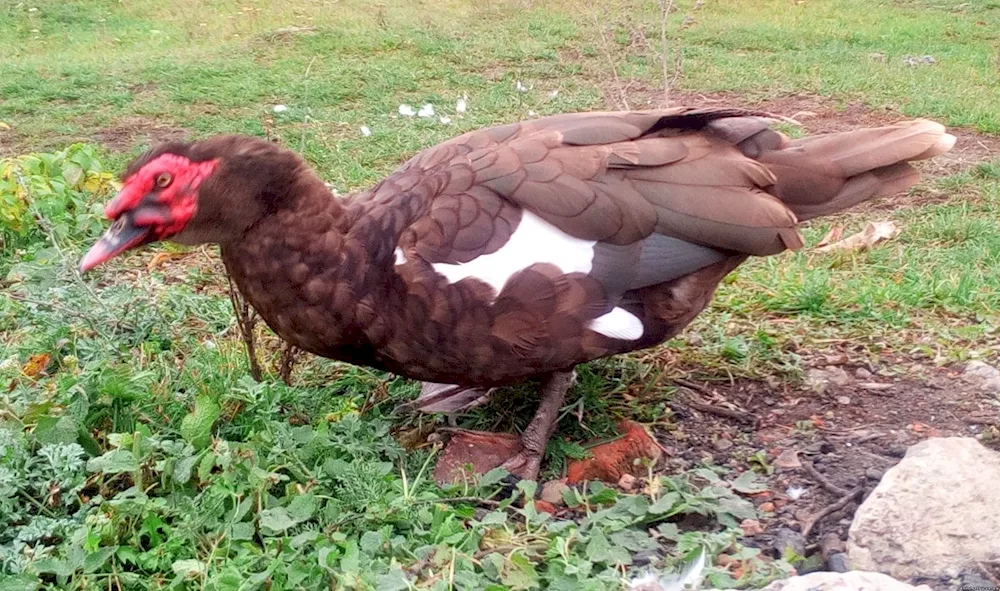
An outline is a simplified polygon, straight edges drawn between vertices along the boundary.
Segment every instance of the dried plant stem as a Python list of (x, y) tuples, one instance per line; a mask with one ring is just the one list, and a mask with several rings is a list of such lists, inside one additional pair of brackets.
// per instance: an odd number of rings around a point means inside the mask
[(263, 375), (257, 356), (254, 330), (257, 318), (256, 312), (242, 296), (238, 291), (230, 275), (226, 273), (229, 287), (228, 294), (237, 318), (237, 322), (247, 353), (251, 375), (256, 382), (262, 381)]
[[(683, 70), (683, 55), (679, 29), (673, 43), (673, 70), (671, 74), (669, 65), (670, 47), (667, 33), (670, 13), (674, 10), (676, 0), (658, 0), (661, 13), (660, 27), (661, 57), (663, 80), (663, 107), (669, 106), (671, 101), (671, 93)], [(693, 12), (700, 8), (702, 1), (695, 3), (691, 10)], [(684, 28), (690, 18), (689, 14), (680, 28)]]
[(863, 485), (860, 485), (851, 491), (850, 491), (836, 502), (824, 508), (811, 518), (805, 525), (802, 532), (803, 539), (807, 539), (817, 523), (824, 518), (838, 511), (843, 509), (852, 502), (860, 498), (864, 491)]
[(605, 34), (604, 28), (595, 12), (593, 17), (595, 25), (599, 33), (602, 44), (602, 49), (613, 77), (621, 106), (626, 110), (630, 110), (623, 84), (619, 76), (617, 66), (611, 51), (611, 47)]
[(296, 362), (301, 352), (297, 347), (290, 343), (286, 342), (282, 352), (279, 364), (279, 376), (286, 385), (292, 386), (291, 377)]

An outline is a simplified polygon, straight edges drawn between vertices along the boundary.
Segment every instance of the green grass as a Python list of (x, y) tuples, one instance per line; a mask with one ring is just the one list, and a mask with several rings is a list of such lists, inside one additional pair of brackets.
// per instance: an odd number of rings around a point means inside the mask
[[(266, 381), (253, 383), (213, 250), (145, 272), (149, 253), (132, 254), (82, 281), (73, 271), (79, 254), (100, 230), (99, 209), (108, 194), (84, 183), (101, 175), (96, 160), (71, 153), (63, 159), (17, 161), (30, 182), (29, 201), (0, 200), (0, 588), (288, 589), (309, 588), (318, 580), (342, 588), (619, 588), (631, 560), (615, 550), (661, 547), (667, 558), (654, 566), (670, 570), (699, 543), (744, 561), (743, 579), (719, 567), (709, 572), (711, 586), (758, 586), (788, 565), (763, 559), (738, 543), (736, 523), (752, 510), (710, 474), (650, 475), (645, 493), (621, 496), (597, 486), (574, 497), (575, 520), (556, 520), (490, 499), (498, 485), (489, 479), (478, 489), (441, 490), (427, 482), (436, 448), (403, 449), (444, 420), (433, 416), (394, 416), (391, 408), (416, 394), (415, 383), (312, 357), (298, 364), (292, 387), (276, 379), (277, 343), (261, 329)], [(575, 2), (341, 2), (44, 0), (0, 5), (0, 156), (62, 150), (75, 140), (94, 145), (105, 170), (117, 170), (158, 134), (200, 137), (228, 131), (267, 135), (300, 150), (342, 192), (369, 185), (417, 150), (470, 129), (540, 114), (619, 106), (613, 63), (630, 102), (640, 104), (662, 86), (657, 3), (621, 0), (601, 10)], [(598, 362), (582, 368), (548, 458), (549, 477), (588, 440), (610, 436), (621, 417), (670, 428), (670, 377), (693, 372), (709, 379), (778, 377), (794, 383), (809, 357), (840, 351), (865, 361), (904, 357), (936, 366), (974, 357), (996, 359), (1000, 299), (1000, 162), (985, 163), (954, 176), (930, 180), (892, 210), (873, 210), (815, 223), (805, 231), (811, 245), (836, 223), (854, 232), (870, 219), (893, 219), (903, 232), (869, 251), (835, 255), (806, 251), (747, 263), (722, 286), (713, 306), (667, 348)], [(835, 106), (858, 102), (1000, 135), (1000, 83), (996, 77), (1000, 6), (996, 1), (803, 2), (734, 0), (699, 7), (683, 1), (670, 23), (684, 51), (681, 91), (733, 93), (760, 100), (802, 92), (820, 95)], [(529, 386), (457, 419), (464, 428), (521, 429), (535, 404)], [(397, 106), (427, 102), (453, 122), (401, 118)], [(677, 530), (678, 517), (695, 513), (712, 517), (701, 528)], [(902, 61), (908, 56), (934, 55), (934, 65), (908, 68)], [(50, 359), (46, 373), (24, 372), (43, 353)], [(455, 100), (468, 95), (469, 113), (455, 115)], [(74, 165), (92, 173), (76, 181)]]

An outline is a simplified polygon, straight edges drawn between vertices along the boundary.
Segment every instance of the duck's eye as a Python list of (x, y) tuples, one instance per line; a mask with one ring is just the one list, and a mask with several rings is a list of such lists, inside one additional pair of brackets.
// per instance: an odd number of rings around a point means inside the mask
[(155, 179), (155, 183), (157, 187), (161, 188), (165, 188), (169, 186), (172, 181), (172, 175), (168, 173), (164, 172), (157, 175)]

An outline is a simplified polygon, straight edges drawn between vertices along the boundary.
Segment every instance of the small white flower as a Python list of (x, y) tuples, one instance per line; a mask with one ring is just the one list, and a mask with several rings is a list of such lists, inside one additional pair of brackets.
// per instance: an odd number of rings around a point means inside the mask
[(559, 90), (554, 90), (548, 93), (548, 97), (552, 99), (556, 98), (559, 94)]
[(456, 103), (456, 107), (455, 110), (457, 114), (462, 114), (466, 112), (467, 108), (467, 98), (463, 93), (463, 97), (458, 99)]
[(372, 133), (369, 127), (362, 125), (360, 128), (361, 134), (365, 137), (369, 137), (373, 134)]
[(795, 501), (802, 497), (807, 490), (806, 488), (802, 487), (794, 486), (790, 486), (786, 491), (786, 493), (791, 500)]
[(418, 112), (417, 115), (424, 118), (433, 117), (435, 113), (433, 105), (428, 103), (423, 105)]
[(416, 112), (413, 107), (407, 104), (401, 104), (398, 108), (399, 114), (403, 116), (410, 117), (415, 116)]
[(289, 108), (285, 105), (283, 104), (279, 104), (272, 107), (272, 111), (275, 113), (281, 113), (286, 112)]
[(528, 92), (529, 88), (523, 85), (521, 81), (517, 80), (515, 84), (515, 89), (516, 91), (524, 93), (524, 92)]
[(440, 116), (439, 119), (442, 124), (446, 124), (446, 125), (451, 123), (451, 118), (447, 116)]

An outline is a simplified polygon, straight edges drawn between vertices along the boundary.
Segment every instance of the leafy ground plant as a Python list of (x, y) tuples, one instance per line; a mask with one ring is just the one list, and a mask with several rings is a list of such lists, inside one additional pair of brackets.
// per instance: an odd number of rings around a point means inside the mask
[[(796, 433), (817, 434), (837, 406), (800, 388), (805, 371), (832, 358), (889, 376), (944, 371), (969, 358), (996, 360), (1000, 302), (1000, 184), (995, 47), (1000, 21), (995, 0), (956, 3), (890, 0), (675, 2), (616, 0), (593, 9), (573, 1), (424, 2), (239, 2), (66, 0), (0, 4), (0, 370), (0, 588), (7, 589), (537, 589), (615, 589), (642, 571), (673, 571), (703, 547), (709, 556), (707, 586), (752, 588), (788, 572), (788, 563), (751, 547), (740, 524), (767, 514), (753, 470), (785, 479), (771, 446), (727, 427), (737, 453), (720, 454), (705, 423), (682, 413), (671, 379), (694, 374), (709, 383), (745, 385), (756, 403), (789, 412), (803, 399), (820, 409), (788, 420)], [(307, 357), (298, 364), (290, 387), (276, 376), (278, 342), (260, 327), (263, 382), (252, 381), (215, 252), (158, 247), (122, 258), (85, 281), (74, 271), (81, 251), (101, 230), (100, 208), (116, 185), (110, 174), (154, 141), (238, 131), (271, 137), (300, 151), (341, 193), (369, 185), (418, 149), (471, 129), (556, 112), (658, 104), (662, 85), (661, 32), (664, 22), (685, 68), (669, 95), (676, 103), (748, 105), (799, 117), (805, 126), (784, 126), (793, 135), (823, 131), (824, 120), (859, 125), (924, 115), (961, 128), (961, 154), (907, 197), (806, 228), (810, 245), (835, 225), (854, 231), (870, 220), (894, 219), (901, 236), (867, 251), (831, 254), (809, 251), (747, 263), (723, 285), (712, 308), (668, 347), (582, 366), (547, 458), (548, 477), (558, 476), (565, 461), (587, 455), (587, 442), (612, 436), (618, 419), (640, 420), (685, 462), (654, 466), (630, 495), (600, 484), (569, 491), (558, 519), (536, 509), (528, 482), (504, 500), (494, 473), (472, 488), (440, 489), (427, 479), (437, 451), (428, 436), (445, 418), (391, 415), (393, 406), (416, 395), (414, 384), (362, 368)], [(530, 388), (510, 388), (490, 406), (455, 418), (461, 427), (512, 430), (523, 427), (535, 402)], [(399, 105), (435, 105), (436, 117), (401, 116)], [(852, 391), (852, 409), (865, 399)]]

